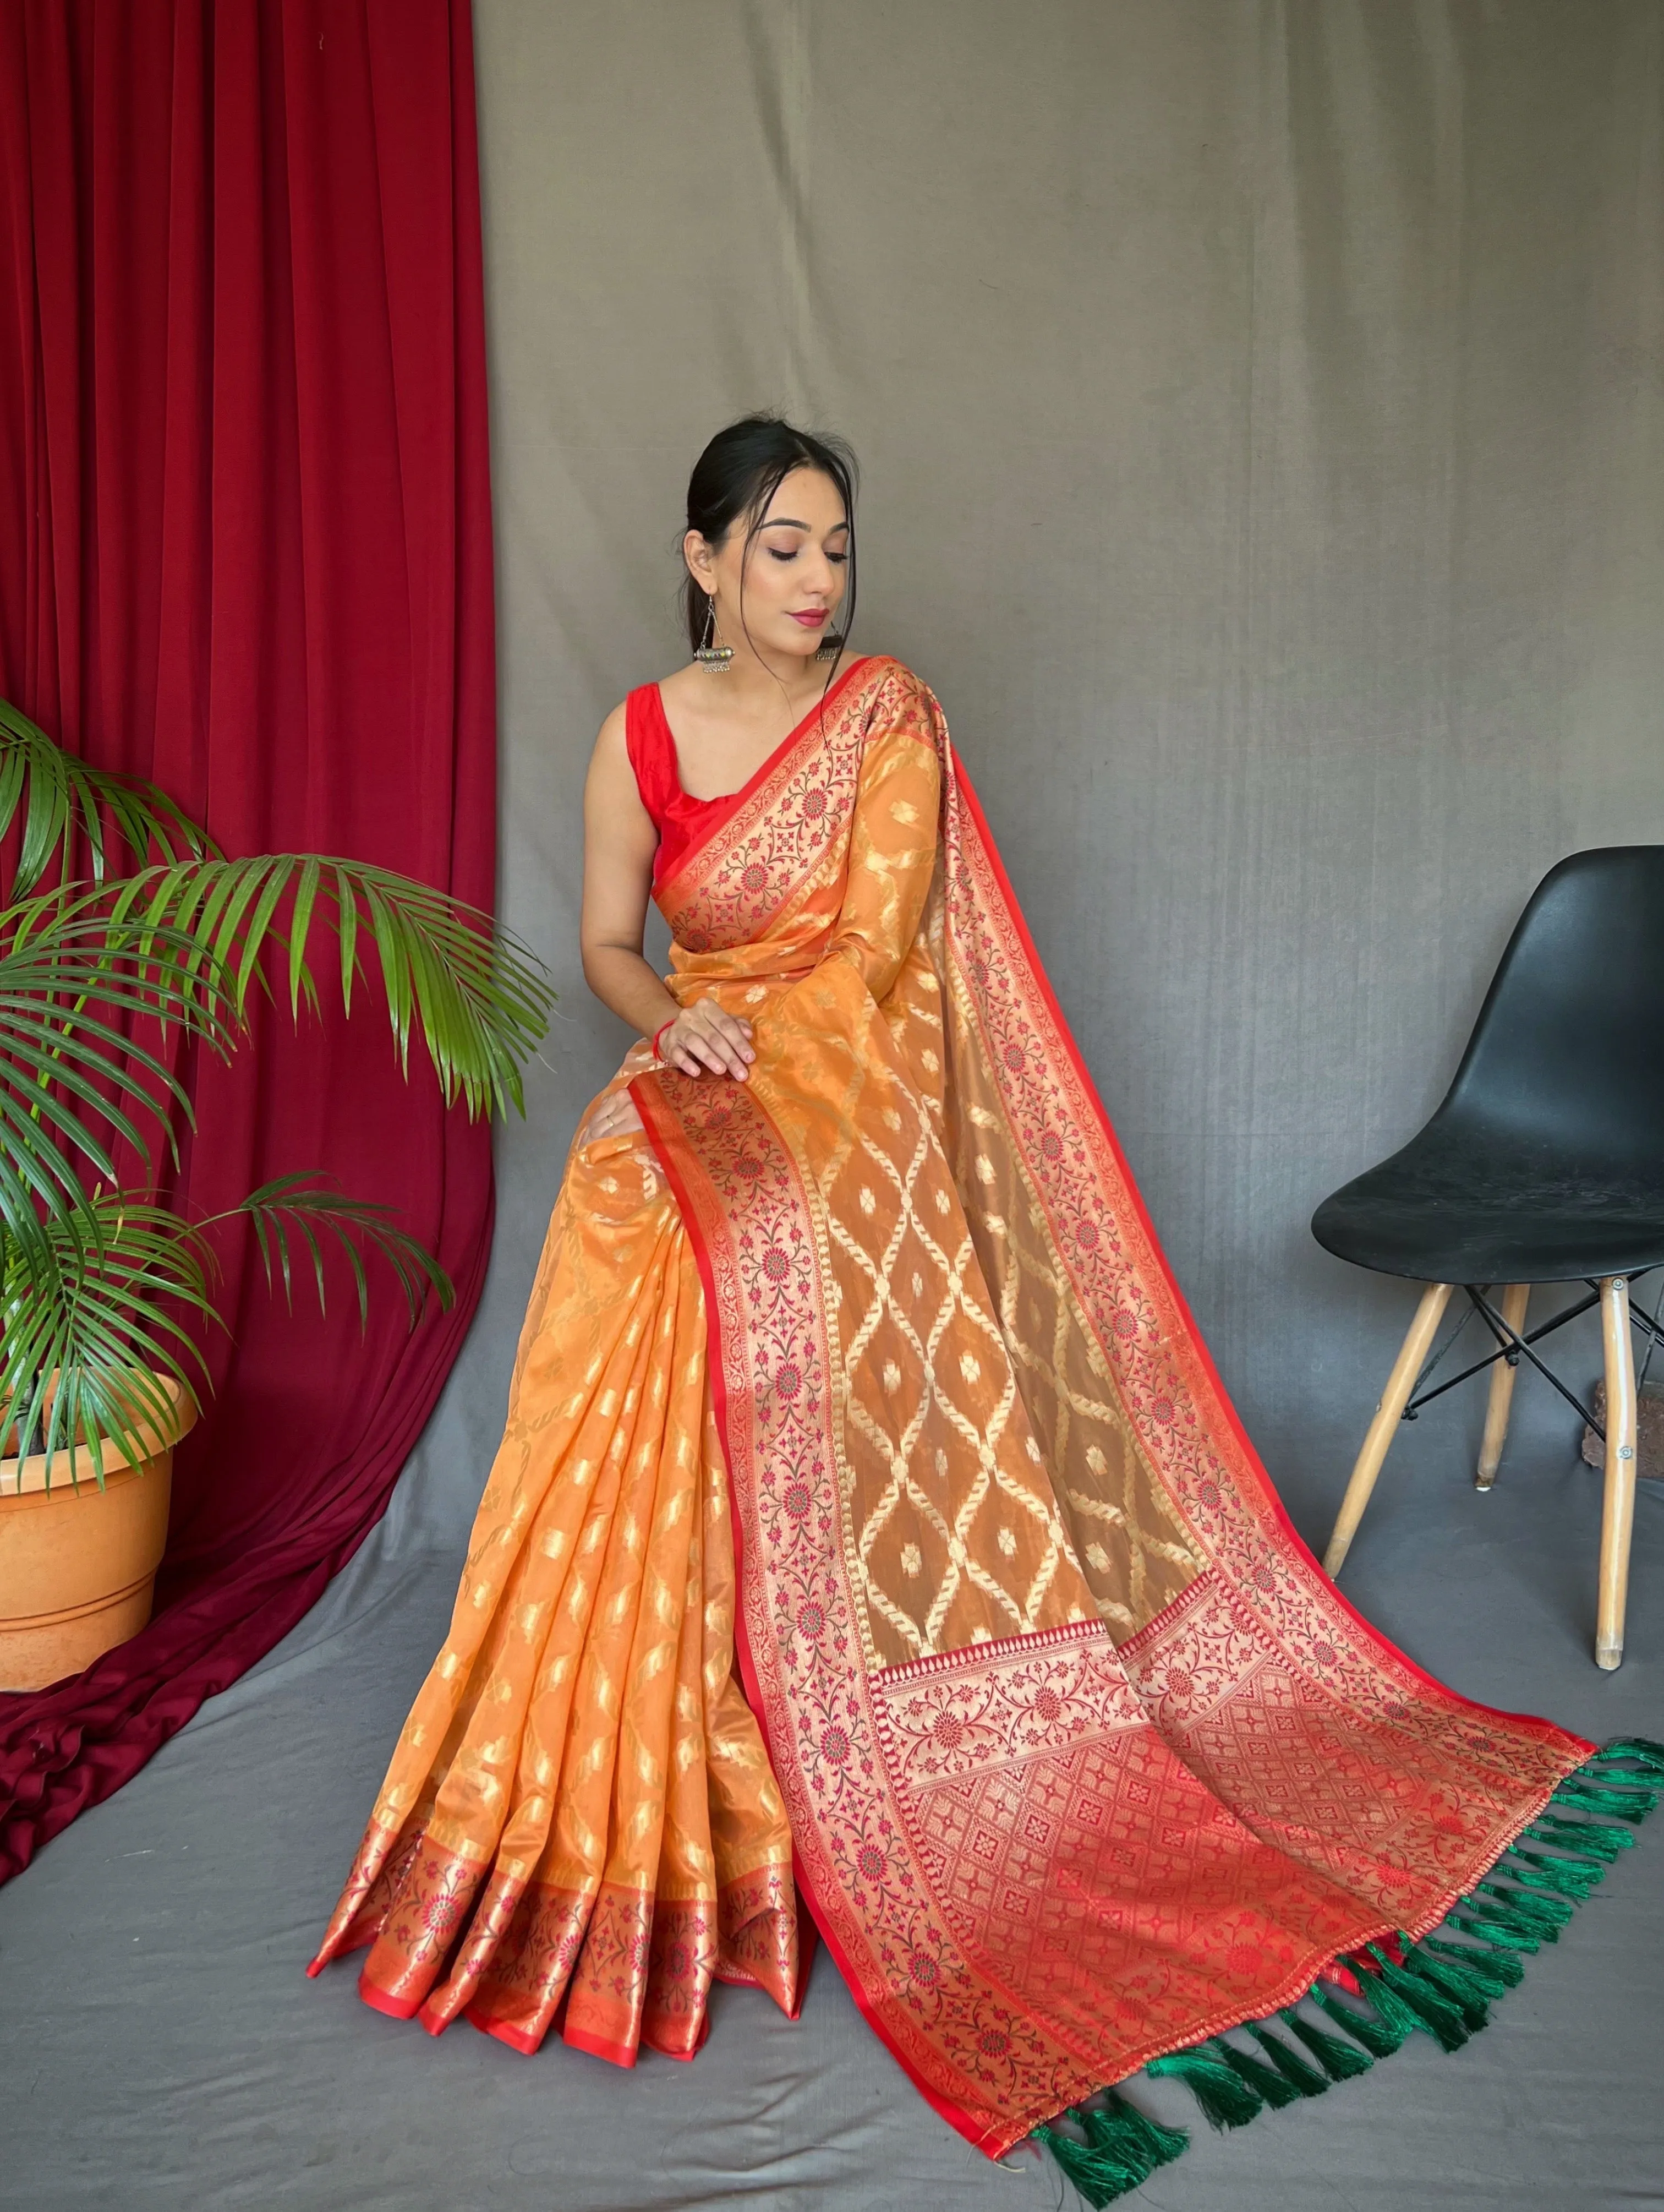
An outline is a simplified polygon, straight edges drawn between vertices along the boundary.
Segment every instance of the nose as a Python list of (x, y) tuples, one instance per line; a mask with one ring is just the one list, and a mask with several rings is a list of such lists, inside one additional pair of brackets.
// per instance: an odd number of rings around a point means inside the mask
[(829, 603), (836, 592), (836, 571), (823, 552), (817, 550), (813, 557), (807, 564), (804, 582), (808, 596), (812, 599)]

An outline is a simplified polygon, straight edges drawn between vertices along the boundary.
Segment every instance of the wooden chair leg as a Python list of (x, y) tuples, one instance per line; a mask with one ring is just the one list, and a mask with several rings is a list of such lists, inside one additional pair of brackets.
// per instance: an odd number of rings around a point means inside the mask
[(1636, 1493), (1637, 1394), (1626, 1278), (1612, 1276), (1600, 1280), (1600, 1297), (1603, 1331), (1606, 1416), (1605, 1487), (1599, 1577), (1596, 1662), (1605, 1671), (1617, 1668), (1622, 1659), (1629, 1563)]
[(1330, 1577), (1337, 1577), (1364, 1511), (1396, 1428), (1435, 1336), (1454, 1286), (1448, 1283), (1427, 1285), (1358, 1455), (1322, 1564)]
[[(1476, 1477), (1476, 1488), (1486, 1492), (1494, 1483), (1506, 1438), (1517, 1368), (1503, 1358), (1492, 1368), (1484, 1434)], [(1523, 1331), (1531, 1285), (1515, 1283), (1506, 1287), (1501, 1304), (1502, 1319), (1516, 1336)]]

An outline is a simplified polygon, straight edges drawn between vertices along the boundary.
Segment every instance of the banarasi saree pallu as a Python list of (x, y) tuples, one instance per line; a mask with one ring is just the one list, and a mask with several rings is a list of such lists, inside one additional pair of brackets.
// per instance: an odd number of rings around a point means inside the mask
[(1454, 2048), (1568, 1917), (1659, 1796), (1664, 1754), (1636, 1739), (1607, 1747), (1463, 1700), (1426, 1676), (1354, 1613), (1296, 1535), (1211, 1366), (1044, 975), (932, 693), (893, 659), (852, 667), (739, 794), (687, 799), (655, 688), (629, 702), (629, 751), (662, 839), (653, 892), (674, 936), (672, 992), (683, 1005), (708, 994), (755, 1026), (750, 1081), (683, 1077), (637, 1046), (622, 1068), (646, 1130), (574, 1146), (523, 1331), (504, 1439), (483, 1497), (446, 1643), (414, 1705), (317, 1962), (368, 1943), (360, 1988), (373, 2006), (438, 2031), (458, 2015), (528, 2053), (558, 2020), (566, 2042), (628, 2065), (641, 2044), (685, 2059), (703, 2040), (712, 1978), (758, 1984), (794, 2013), (811, 1912), (867, 2018), (936, 2110), (991, 2156), (1035, 2134), (1095, 2203), (1136, 2185), (1187, 2140), (1114, 2087), (1135, 2074), (1177, 2075), (1219, 2126), (1327, 2087), (1423, 2029)]

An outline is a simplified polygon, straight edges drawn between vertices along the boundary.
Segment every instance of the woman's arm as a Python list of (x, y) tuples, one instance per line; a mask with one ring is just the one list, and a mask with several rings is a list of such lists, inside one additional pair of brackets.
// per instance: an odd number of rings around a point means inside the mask
[(585, 787), (586, 842), (580, 945), (585, 980), (600, 1001), (647, 1037), (671, 1024), (659, 1045), (660, 1058), (689, 1076), (714, 1071), (744, 1081), (753, 1054), (750, 1024), (704, 1000), (682, 1011), (641, 953), (657, 835), (639, 793), (625, 742), (625, 710), (621, 705), (607, 718), (599, 733)]

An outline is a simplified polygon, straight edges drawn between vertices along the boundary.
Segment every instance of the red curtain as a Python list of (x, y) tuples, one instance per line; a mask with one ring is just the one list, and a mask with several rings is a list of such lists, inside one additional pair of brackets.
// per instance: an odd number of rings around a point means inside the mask
[[(0, 691), (91, 761), (150, 776), (204, 820), (228, 853), (317, 849), (390, 866), (489, 908), (495, 869), (494, 639), (477, 144), (468, 0), (0, 0)], [(226, 1248), (225, 1337), (209, 1345), (216, 1388), (179, 1458), (169, 1545), (151, 1626), (74, 1681), (0, 1701), (0, 1877), (128, 1777), (211, 1694), (224, 1688), (297, 1622), (380, 1516), (459, 1346), (479, 1291), (490, 1235), (489, 1131), (446, 1110), (419, 1050), (402, 1081), (383, 1014), (371, 1003), (348, 1024), (325, 995), (319, 1018), (263, 1012), (252, 1042), (229, 1066), (204, 1062), (183, 1194), (200, 1215), (288, 1169), (325, 1169), (352, 1194), (388, 1201), (452, 1273), (459, 1306), (410, 1330), (402, 1295), (383, 1275), (362, 1337), (348, 1281), (337, 1281), (328, 1320), (271, 1296), (249, 1244)]]

